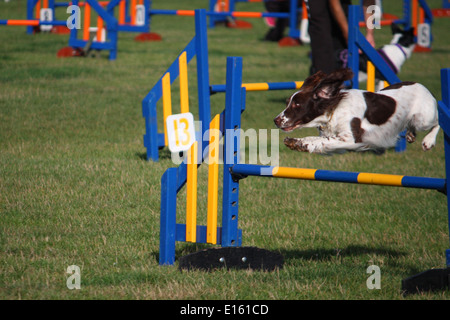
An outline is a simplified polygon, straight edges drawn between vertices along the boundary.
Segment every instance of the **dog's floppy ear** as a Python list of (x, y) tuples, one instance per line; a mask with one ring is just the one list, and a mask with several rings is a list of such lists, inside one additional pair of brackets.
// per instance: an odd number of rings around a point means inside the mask
[(314, 94), (313, 98), (317, 99), (318, 98), (329, 99), (337, 95), (342, 87), (344, 81), (349, 80), (353, 78), (353, 71), (349, 68), (345, 68), (333, 72), (325, 77), (313, 90)]
[(312, 90), (313, 89), (324, 79), (325, 79), (327, 75), (323, 72), (321, 71), (319, 71), (314, 74), (308, 77), (304, 82), (302, 86), (302, 88), (307, 90), (308, 89)]

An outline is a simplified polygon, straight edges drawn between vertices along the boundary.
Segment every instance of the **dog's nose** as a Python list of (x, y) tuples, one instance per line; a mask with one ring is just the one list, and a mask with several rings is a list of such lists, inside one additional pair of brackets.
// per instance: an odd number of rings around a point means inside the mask
[(280, 127), (281, 121), (281, 117), (277, 116), (274, 120), (275, 125), (278, 127)]

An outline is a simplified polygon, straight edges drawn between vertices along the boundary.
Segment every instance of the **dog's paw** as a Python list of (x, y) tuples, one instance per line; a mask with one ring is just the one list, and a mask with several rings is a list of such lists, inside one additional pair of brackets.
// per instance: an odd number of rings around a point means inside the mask
[(409, 131), (407, 131), (406, 136), (405, 135), (406, 139), (406, 140), (408, 143), (412, 143), (416, 141), (416, 136), (413, 132)]
[(422, 143), (422, 147), (423, 151), (428, 151), (434, 147), (435, 145), (435, 143), (430, 141), (425, 141), (425, 139)]
[(289, 148), (292, 150), (297, 151), (305, 152), (309, 152), (308, 148), (308, 144), (304, 144), (301, 139), (296, 138), (292, 138), (286, 137), (284, 140), (284, 144)]

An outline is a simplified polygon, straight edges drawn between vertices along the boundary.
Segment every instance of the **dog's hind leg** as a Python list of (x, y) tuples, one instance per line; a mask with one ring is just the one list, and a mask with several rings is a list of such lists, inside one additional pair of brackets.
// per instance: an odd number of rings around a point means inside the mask
[(422, 143), (422, 150), (427, 151), (434, 147), (436, 142), (436, 138), (440, 128), (438, 123), (437, 116), (431, 118), (430, 116), (426, 117), (426, 114), (414, 114), (410, 123), (408, 127), (408, 132), (406, 138), (409, 143), (408, 137), (408, 133), (412, 133), (415, 137), (415, 131), (423, 131), (430, 130), (427, 135), (423, 138)]
[(424, 138), (422, 141), (422, 149), (425, 151), (427, 151), (434, 147), (436, 142), (436, 138), (440, 128), (439, 125), (435, 125), (430, 131)]
[(416, 133), (414, 128), (409, 128), (406, 133), (406, 140), (408, 143), (412, 143), (415, 142), (416, 138)]

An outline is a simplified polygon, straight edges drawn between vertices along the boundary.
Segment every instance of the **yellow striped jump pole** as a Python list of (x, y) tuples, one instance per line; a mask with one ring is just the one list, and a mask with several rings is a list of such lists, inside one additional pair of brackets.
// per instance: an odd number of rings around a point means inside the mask
[(198, 153), (197, 140), (191, 147), (188, 151), (187, 178), (186, 186), (187, 188), (186, 216), (186, 242), (196, 242), (197, 214), (197, 172), (198, 168), (197, 161), (197, 151)]
[(167, 131), (166, 120), (168, 116), (172, 115), (171, 89), (170, 77), (170, 73), (168, 72), (163, 76), (162, 80), (163, 110), (164, 134), (165, 144), (167, 147), (168, 143), (168, 136)]
[(185, 113), (189, 112), (189, 105), (188, 84), (187, 64), (187, 60), (186, 51), (183, 51), (179, 58), (179, 68), (180, 90), (180, 99), (181, 113)]
[(232, 169), (232, 174), (243, 176), (251, 175), (256, 176), (310, 180), (336, 182), (391, 186), (427, 189), (432, 189), (440, 191), (444, 191), (446, 187), (446, 180), (441, 178), (421, 177), (387, 174), (337, 171), (313, 169), (301, 168), (275, 167), (245, 164), (235, 164)]
[(374, 92), (375, 92), (375, 67), (371, 61), (367, 61), (367, 91)]
[[(298, 89), (303, 85), (303, 81), (294, 81), (290, 83), (246, 83), (242, 84), (242, 87), (246, 88), (246, 91), (264, 91), (280, 89), (284, 89), (283, 86), (287, 84), (294, 84), (293, 90), (294, 89)], [(277, 84), (279, 87), (281, 88), (277, 88)]]
[(218, 186), (219, 164), (219, 150), (220, 128), (220, 115), (216, 115), (211, 122), (210, 127), (209, 149), (208, 178), (208, 192), (207, 215), (207, 243), (216, 244), (217, 242), (217, 224), (218, 202)]
[[(272, 82), (250, 83), (242, 83), (242, 87), (246, 88), (246, 91), (259, 91), (282, 90), (296, 90), (300, 89), (303, 84), (303, 81), (292, 81), (290, 82)], [(218, 84), (220, 85), (211, 85), (210, 88), (212, 93), (225, 92), (225, 85)]]

